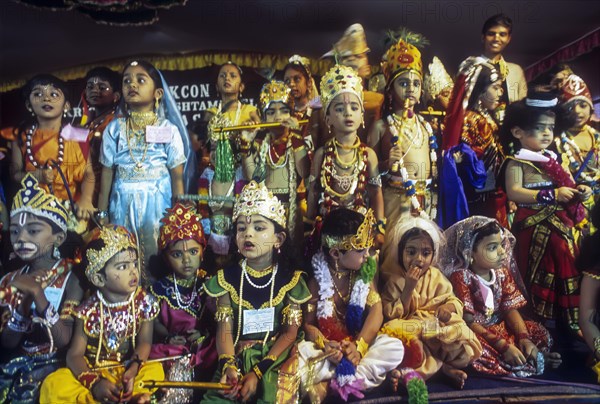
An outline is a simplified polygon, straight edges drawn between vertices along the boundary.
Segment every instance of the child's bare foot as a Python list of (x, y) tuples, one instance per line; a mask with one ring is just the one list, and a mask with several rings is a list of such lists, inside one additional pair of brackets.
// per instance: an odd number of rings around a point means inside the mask
[(399, 370), (395, 369), (390, 372), (390, 377), (391, 387), (393, 392), (397, 392), (400, 379), (401, 379), (401, 374)]
[(561, 355), (557, 352), (547, 352), (549, 353), (544, 353), (545, 366), (551, 369), (555, 369), (559, 367), (562, 362), (562, 360)]
[(146, 404), (151, 402), (151, 399), (149, 394), (141, 394), (133, 397), (130, 401), (130, 403), (135, 404)]
[(463, 389), (465, 382), (467, 378), (467, 374), (463, 371), (459, 369), (453, 367), (445, 363), (442, 367), (442, 371), (451, 381), (454, 386), (459, 389)]

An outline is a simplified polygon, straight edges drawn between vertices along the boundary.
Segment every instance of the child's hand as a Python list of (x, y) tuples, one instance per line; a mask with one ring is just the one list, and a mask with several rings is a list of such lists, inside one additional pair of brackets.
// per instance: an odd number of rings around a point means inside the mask
[(10, 284), (17, 289), (22, 293), (29, 296), (34, 297), (40, 293), (44, 293), (43, 292), (42, 286), (37, 282), (32, 274), (24, 274), (15, 276)]
[(120, 389), (115, 384), (104, 378), (102, 378), (93, 385), (91, 392), (94, 399), (99, 402), (119, 402), (121, 393)]
[(361, 358), (360, 354), (357, 349), (357, 347), (355, 343), (350, 341), (342, 341), (341, 345), (344, 356), (356, 367), (359, 363)]
[(537, 359), (538, 350), (536, 346), (529, 338), (523, 338), (518, 341), (518, 346), (520, 350), (524, 355), (527, 361), (535, 363)]
[(579, 193), (579, 197), (581, 201), (585, 201), (591, 197), (592, 195), (592, 190), (589, 186), (581, 184), (577, 186), (577, 189)]
[(390, 166), (395, 162), (399, 161), (403, 156), (402, 150), (400, 146), (399, 145), (395, 145), (390, 149), (389, 156)]
[(561, 187), (557, 189), (557, 202), (562, 203), (566, 203), (572, 200), (575, 196), (575, 195), (579, 195), (577, 190), (569, 187)]
[(124, 373), (122, 377), (123, 385), (123, 395), (121, 398), (122, 401), (126, 401), (130, 398), (133, 393), (134, 383), (135, 378), (138, 374), (140, 365), (136, 362), (133, 362), (127, 369)]
[(414, 290), (415, 287), (419, 279), (425, 271), (420, 267), (417, 265), (412, 265), (406, 274), (405, 281), (405, 288), (411, 291)]
[(451, 318), (451, 316), (453, 312), (447, 305), (443, 305), (439, 307), (438, 308), (435, 313), (436, 317), (443, 323), (447, 323)]
[(220, 383), (224, 384), (228, 384), (234, 387), (230, 390), (224, 390), (220, 392), (223, 396), (232, 400), (236, 400), (241, 386), (238, 382), (239, 380), (239, 376), (238, 371), (231, 367), (228, 367), (225, 371), (223, 375), (221, 376)]
[(452, 156), (456, 164), (458, 164), (462, 163), (464, 155), (464, 153), (460, 151), (458, 151), (454, 153), (453, 152)]
[(507, 351), (502, 354), (503, 359), (508, 363), (513, 366), (519, 366), (525, 364), (526, 360), (522, 352), (513, 344), (509, 344)]
[(91, 203), (87, 203), (83, 202), (81, 200), (75, 205), (76, 209), (76, 214), (78, 219), (81, 220), (89, 220), (93, 215), (95, 211), (97, 211)]
[[(241, 139), (247, 142), (252, 142), (255, 138), (257, 134), (258, 130), (256, 129), (251, 129), (247, 130), (241, 130), (240, 135)], [(250, 120), (245, 122), (244, 121), (243, 125), (253, 125), (261, 123), (259, 122), (255, 122)]]
[(258, 378), (256, 374), (251, 371), (245, 375), (242, 379), (240, 383), (241, 384), (240, 395), (243, 402), (249, 401), (255, 394), (257, 389), (258, 382)]
[(328, 353), (332, 351), (338, 351), (337, 353), (329, 357), (328, 360), (333, 364), (337, 366), (343, 357), (343, 354), (339, 342), (335, 341), (328, 341), (324, 343), (324, 353)]
[(191, 330), (187, 330), (187, 342), (191, 344), (195, 342), (202, 337), (201, 333), (197, 330), (193, 329)]
[(291, 117), (283, 121), (282, 122), (282, 126), (295, 130), (301, 129), (300, 128), (298, 121), (295, 117)]
[(46, 168), (42, 168), (41, 183), (46, 184), (52, 184), (54, 181), (56, 174), (56, 172), (50, 167), (44, 167)]
[(168, 341), (169, 344), (174, 345), (185, 345), (186, 343), (186, 338), (182, 336), (178, 335), (172, 337), (170, 337)]

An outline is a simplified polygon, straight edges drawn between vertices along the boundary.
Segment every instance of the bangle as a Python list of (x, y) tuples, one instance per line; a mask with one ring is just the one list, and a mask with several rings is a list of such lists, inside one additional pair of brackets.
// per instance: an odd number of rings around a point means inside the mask
[(101, 210), (103, 211), (98, 211), (94, 213), (95, 218), (98, 220), (106, 219), (108, 216), (109, 215), (107, 210)]
[(258, 380), (262, 380), (263, 376), (263, 374), (258, 365), (255, 365), (252, 369), (252, 370), (256, 375), (258, 379)]
[(225, 322), (232, 321), (233, 319), (234, 313), (232, 307), (229, 305), (217, 305), (217, 308), (215, 314), (215, 321), (218, 322)]
[(320, 349), (324, 349), (325, 344), (326, 340), (325, 340), (323, 335), (319, 332), (317, 337), (314, 343), (317, 348)]
[(544, 205), (548, 205), (555, 204), (556, 202), (556, 194), (555, 190), (551, 189), (544, 189), (539, 191), (538, 192), (535, 198), (538, 203)]
[(130, 360), (126, 367), (126, 370), (128, 370), (132, 365), (137, 363), (138, 365), (138, 369), (142, 366), (143, 362), (140, 358), (136, 356), (136, 358)]
[(367, 344), (365, 340), (361, 337), (358, 341), (355, 341), (356, 346), (358, 351), (362, 358), (364, 358), (368, 350), (369, 345)]
[(257, 364), (252, 368), (252, 371), (254, 371), (260, 381), (263, 377), (263, 376), (273, 364), (275, 360), (271, 358), (277, 358), (274, 356), (269, 356), (264, 358)]
[(99, 381), (101, 377), (99, 373), (90, 371), (86, 371), (81, 373), (77, 376), (77, 380), (87, 389), (91, 391), (94, 385)]
[(52, 303), (48, 303), (48, 304), (42, 314), (41, 317), (45, 319), (50, 326), (51, 327), (55, 325), (60, 319), (60, 315), (56, 311)]

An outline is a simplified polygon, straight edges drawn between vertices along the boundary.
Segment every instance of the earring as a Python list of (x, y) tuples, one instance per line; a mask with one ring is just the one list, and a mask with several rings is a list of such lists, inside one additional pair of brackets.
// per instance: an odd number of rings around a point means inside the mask
[(66, 108), (63, 112), (63, 117), (66, 118), (67, 117), (67, 113), (68, 111)]
[(159, 100), (161, 99), (157, 98), (155, 100), (155, 111), (158, 111), (159, 107)]
[(27, 108), (27, 110), (32, 114), (30, 115), (35, 116), (35, 114), (32, 108), (30, 107)]
[(364, 117), (363, 115), (361, 124), (363, 129), (365, 129), (365, 124)]
[(61, 254), (57, 246), (55, 245), (54, 244), (52, 254), (52, 258), (56, 259), (57, 260), (61, 259)]
[(472, 265), (473, 263), (473, 257), (470, 257), (469, 260), (469, 265)]

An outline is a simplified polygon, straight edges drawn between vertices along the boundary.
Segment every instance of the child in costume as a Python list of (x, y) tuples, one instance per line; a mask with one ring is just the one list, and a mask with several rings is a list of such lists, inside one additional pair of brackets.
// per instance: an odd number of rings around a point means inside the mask
[(518, 151), (507, 160), (505, 168), (505, 184), (507, 196), (518, 205), (512, 229), (517, 241), (516, 248), (517, 263), (529, 292), (534, 313), (544, 318), (561, 320), (574, 331), (578, 331), (579, 282), (580, 274), (575, 267), (574, 262), (578, 249), (573, 237), (573, 228), (585, 223), (585, 210), (581, 202), (591, 196), (591, 189), (584, 184), (577, 185), (568, 171), (561, 166), (553, 152), (546, 149), (552, 145), (554, 133), (555, 115), (553, 109), (558, 100), (551, 95), (538, 94), (535, 98), (529, 98), (512, 104), (507, 108), (502, 133), (504, 139), (514, 138), (514, 148)]
[(386, 99), (383, 119), (379, 120), (371, 128), (368, 139), (368, 143), (378, 155), (380, 171), (387, 173), (383, 182), (383, 191), (385, 218), (392, 223), (416, 215), (435, 219), (437, 212), (437, 140), (428, 122), (421, 116), (415, 113), (414, 109), (421, 101), (423, 76), (421, 56), (418, 46), (422, 46), (428, 43), (421, 35), (403, 30), (399, 39), (389, 48), (384, 57), (383, 70), (386, 80)]
[(293, 107), (293, 100), (290, 89), (282, 82), (273, 80), (263, 86), (260, 95), (260, 104), (267, 123), (280, 123), (281, 126), (269, 128), (264, 138), (253, 143), (258, 131), (243, 131), (240, 137), (242, 157), (242, 164), (246, 179), (265, 183), (270, 192), (277, 196), (286, 208), (288, 231), (294, 244), (303, 242), (301, 223), (301, 216), (298, 212), (297, 188), (300, 182), (307, 177), (310, 169), (310, 163), (306, 146), (300, 132), (297, 119), (292, 115)]
[(124, 68), (122, 90), (125, 109), (107, 127), (103, 135), (100, 161), (103, 166), (101, 187), (98, 205), (100, 211), (97, 215), (101, 219), (109, 218), (111, 223), (124, 226), (133, 233), (139, 243), (139, 251), (142, 264), (142, 280), (146, 281), (146, 268), (150, 256), (156, 252), (156, 240), (163, 211), (172, 205), (172, 200), (184, 193), (184, 180), (186, 157), (191, 155), (188, 136), (170, 92), (160, 73), (150, 63), (143, 61), (133, 61)]
[(432, 61), (428, 66), (428, 71), (425, 75), (423, 82), (423, 94), (425, 110), (422, 113), (430, 124), (435, 135), (441, 139), (441, 135), (444, 129), (443, 118), (448, 107), (454, 83), (440, 59), (435, 55)]
[(360, 141), (356, 131), (363, 122), (363, 89), (360, 78), (353, 69), (345, 66), (335, 65), (321, 79), (321, 98), (326, 117), (326, 125), (332, 129), (334, 137), (326, 142), (325, 146), (318, 149), (315, 153), (308, 182), (309, 195), (307, 213), (307, 219), (314, 220), (317, 215), (324, 216), (332, 210), (341, 207), (357, 210), (373, 209), (380, 233), (384, 234), (384, 210), (377, 156), (373, 150)]
[[(433, 222), (418, 217), (395, 223), (385, 237), (397, 248), (391, 248), (385, 257), (383, 265), (391, 275), (382, 288), (383, 313), (386, 321), (381, 332), (401, 339), (406, 345), (419, 344), (423, 345), (423, 357), (421, 363), (416, 364), (415, 369), (426, 381), (441, 369), (457, 387), (462, 388), (467, 378), (466, 373), (462, 370), (481, 355), (482, 347), (476, 336), (463, 320), (463, 305), (453, 292), (451, 284), (439, 269), (433, 265), (436, 261), (443, 238), (440, 230)], [(392, 372), (392, 378), (404, 378), (409, 375), (402, 372)]]
[(589, 124), (594, 110), (591, 94), (585, 82), (579, 77), (573, 74), (567, 78), (565, 83), (561, 88), (559, 117), (563, 124), (561, 136), (555, 138), (555, 145), (562, 158), (563, 166), (568, 168), (573, 176), (576, 183), (586, 185), (592, 188), (594, 198), (583, 202), (590, 211), (600, 197), (600, 133)]
[[(593, 235), (585, 237), (582, 243), (580, 253), (576, 261), (577, 269), (583, 273), (581, 284), (581, 298), (579, 324), (588, 347), (592, 350), (593, 354), (594, 364), (593, 369), (597, 375), (600, 384), (600, 323), (597, 311), (597, 304), (600, 293), (600, 251), (598, 247), (600, 244), (600, 232), (596, 231)], [(592, 210), (591, 215), (591, 222), (596, 228), (600, 228), (600, 205), (596, 204)]]
[(481, 215), (497, 219), (503, 227), (507, 227), (508, 223), (506, 206), (507, 202), (506, 195), (496, 180), (505, 157), (505, 153), (498, 137), (499, 126), (492, 114), (499, 104), (503, 91), (501, 76), (494, 65), (480, 57), (470, 57), (461, 64), (444, 123), (445, 131), (442, 139), (444, 155), (440, 177), (440, 200), (442, 204), (439, 210), (438, 222), (445, 228), (471, 215)]
[[(26, 108), (32, 115), (33, 119), (18, 130), (12, 144), (10, 171), (13, 180), (19, 184), (27, 173), (31, 173), (43, 189), (55, 195), (62, 201), (69, 200), (77, 204), (77, 217), (88, 218), (94, 210), (92, 202), (95, 178), (92, 167), (88, 162), (89, 147), (84, 138), (82, 142), (67, 140), (63, 137), (64, 120), (70, 108), (67, 87), (63, 81), (51, 75), (43, 74), (31, 78), (23, 88)], [(64, 175), (65, 181), (58, 171), (59, 167)]]
[(72, 276), (72, 261), (61, 257), (59, 248), (66, 238), (67, 224), (67, 212), (58, 198), (40, 188), (35, 177), (29, 173), (22, 180), (23, 187), (15, 196), (10, 214), (10, 240), (17, 258), (22, 264), (21, 268), (4, 276), (0, 281), (0, 316), (3, 320), (0, 324), (0, 343), (3, 353), (3, 361), (0, 372), (0, 401), (16, 403), (37, 403), (39, 396), (39, 387), (46, 376), (57, 369), (64, 360), (64, 351), (70, 341), (73, 321), (69, 311), (80, 303), (83, 293), (76, 276)]
[[(192, 356), (164, 363), (168, 381), (194, 381), (194, 370), (207, 372), (211, 370), (217, 359), (214, 337), (210, 336), (210, 324), (205, 313), (205, 296), (203, 288), (206, 272), (200, 268), (206, 241), (200, 220), (193, 209), (177, 203), (162, 218), (158, 246), (167, 268), (170, 273), (157, 281), (150, 288), (150, 292), (160, 303), (160, 313), (154, 322), (154, 341), (160, 341), (153, 344), (149, 357), (151, 359), (190, 354)], [(162, 401), (168, 403), (175, 399), (178, 403), (191, 401), (193, 390), (187, 389), (169, 389)]]
[(264, 185), (251, 181), (244, 189), (235, 204), (233, 218), (236, 228), (236, 243), (243, 258), (239, 263), (221, 270), (204, 285), (207, 294), (216, 298), (216, 310), (215, 319), (217, 323), (216, 343), (219, 356), (219, 366), (213, 380), (233, 385), (232, 390), (222, 392), (210, 391), (204, 395), (203, 403), (243, 401), (253, 400), (260, 403), (287, 402), (297, 396), (299, 380), (293, 375), (297, 370), (297, 361), (290, 364), (292, 346), (300, 339), (299, 330), (302, 324), (302, 314), (301, 305), (309, 300), (310, 293), (302, 277), (302, 272), (294, 270), (290, 261), (290, 245), (285, 228), (285, 212), (281, 203)]
[(40, 403), (75, 402), (79, 403), (132, 401), (138, 403), (149, 403), (152, 391), (140, 385), (141, 380), (163, 380), (164, 375), (161, 363), (146, 363), (152, 345), (153, 321), (159, 312), (159, 306), (155, 298), (139, 287), (140, 273), (138, 265), (137, 246), (134, 238), (123, 226), (107, 225), (94, 231), (83, 253), (82, 263), (87, 278), (97, 290), (72, 312), (76, 319), (71, 345), (67, 354), (67, 367), (58, 370), (47, 377), (42, 386)]
[[(365, 216), (357, 212), (342, 208), (331, 212), (325, 219), (321, 233), (323, 247), (312, 259), (315, 277), (308, 282), (312, 297), (305, 307), (305, 328), (307, 339), (299, 345), (300, 365), (303, 389), (323, 400), (328, 390), (334, 391), (346, 401), (351, 394), (360, 398), (364, 396), (362, 392), (376, 387), (383, 383), (388, 372), (396, 368), (403, 360), (404, 348), (400, 340), (384, 335), (377, 335), (383, 321), (381, 301), (374, 279), (377, 268), (376, 262), (369, 254), (369, 248), (373, 245), (374, 217), (370, 209)], [(311, 359), (333, 351), (337, 352), (332, 356), (311, 365)]]
[(482, 356), (472, 363), (473, 369), (487, 374), (523, 377), (543, 374), (545, 367), (556, 367), (561, 363), (560, 354), (549, 352), (553, 341), (547, 329), (537, 322), (524, 320), (518, 311), (528, 303), (520, 290), (524, 290), (512, 253), (515, 240), (510, 232), (502, 228), (496, 220), (480, 216), (473, 216), (457, 223), (445, 231), (447, 242), (443, 252), (440, 264), (453, 286), (455, 294), (464, 304), (464, 319), (477, 336), (483, 348)]

